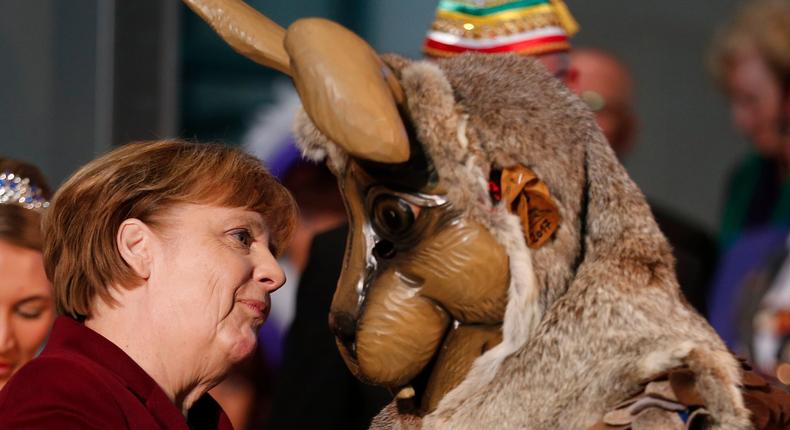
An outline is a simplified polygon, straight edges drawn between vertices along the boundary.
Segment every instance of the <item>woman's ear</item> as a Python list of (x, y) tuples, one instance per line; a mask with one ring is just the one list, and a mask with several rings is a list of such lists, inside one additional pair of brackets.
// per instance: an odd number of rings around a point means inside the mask
[(152, 230), (141, 220), (134, 218), (123, 220), (119, 227), (116, 242), (120, 255), (129, 266), (140, 278), (147, 279), (150, 275)]

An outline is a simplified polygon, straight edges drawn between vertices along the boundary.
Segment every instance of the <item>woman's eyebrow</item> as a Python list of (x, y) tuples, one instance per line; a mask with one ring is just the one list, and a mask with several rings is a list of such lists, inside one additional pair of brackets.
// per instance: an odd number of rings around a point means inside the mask
[(255, 219), (250, 222), (250, 225), (256, 235), (267, 234), (268, 234), (269, 230), (267, 226), (263, 221), (258, 219)]
[(229, 222), (236, 224), (243, 224), (251, 228), (265, 229), (264, 221), (253, 215), (243, 214), (239, 215), (234, 215), (229, 218)]
[(251, 215), (240, 215), (232, 218), (231, 222), (235, 224), (240, 224), (245, 226), (250, 229), (253, 236), (265, 235), (268, 237), (270, 230), (264, 221), (258, 217)]

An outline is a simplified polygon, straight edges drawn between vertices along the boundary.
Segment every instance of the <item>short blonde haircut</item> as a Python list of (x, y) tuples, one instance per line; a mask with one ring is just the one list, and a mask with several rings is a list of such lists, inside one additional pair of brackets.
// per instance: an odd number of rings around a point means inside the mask
[(130, 288), (139, 278), (121, 257), (116, 244), (116, 236), (121, 223), (126, 219), (135, 218), (156, 227), (156, 216), (177, 203), (209, 204), (227, 207), (241, 207), (260, 213), (269, 229), (271, 243), (276, 254), (286, 244), (294, 227), (297, 208), (291, 196), (262, 166), (258, 160), (233, 147), (216, 144), (191, 143), (178, 140), (131, 143), (116, 149), (85, 165), (66, 181), (56, 194), (44, 220), (44, 256), (46, 272), (53, 285), (56, 306), (59, 313), (81, 320), (89, 318), (96, 296), (112, 304), (109, 288), (112, 284)]
[(726, 90), (726, 79), (733, 64), (745, 51), (754, 50), (764, 61), (781, 85), (786, 85), (790, 77), (790, 0), (752, 0), (744, 2), (732, 21), (720, 28), (715, 37), (708, 56), (708, 65), (715, 81), (719, 87)]

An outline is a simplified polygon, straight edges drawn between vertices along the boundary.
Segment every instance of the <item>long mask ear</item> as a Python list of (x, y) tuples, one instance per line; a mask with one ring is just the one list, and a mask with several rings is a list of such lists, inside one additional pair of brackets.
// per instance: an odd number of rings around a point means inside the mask
[(367, 43), (350, 31), (335, 23), (324, 19), (311, 18), (297, 20), (288, 29), (285, 40), (285, 48), (290, 57), (294, 81), (305, 109), (311, 119), (322, 132), (352, 155), (367, 160), (388, 163), (400, 163), (409, 160), (409, 147), (408, 136), (397, 107), (397, 99), (402, 97), (400, 86), (372, 48)]
[(670, 276), (673, 262), (669, 246), (654, 220), (650, 209), (644, 197), (635, 184), (628, 176), (624, 168), (617, 160), (611, 148), (602, 138), (589, 143), (586, 148), (587, 168), (587, 195), (585, 248), (584, 267), (588, 263), (597, 268), (609, 268), (601, 273), (598, 282), (616, 281), (609, 276), (622, 276), (622, 270), (637, 271), (653, 276), (662, 273)]
[(235, 0), (183, 0), (187, 5), (202, 18), (236, 51), (246, 57), (262, 65), (290, 75), (289, 58), (283, 46), (283, 41), (285, 37), (285, 30), (280, 26), (241, 1)]
[(409, 144), (407, 132), (399, 113), (397, 104), (403, 101), (403, 93), (397, 80), (368, 44), (345, 28), (328, 20), (318, 19), (305, 19), (296, 21), (287, 32), (279, 26), (240, 0), (184, 0), (186, 4), (211, 25), (218, 34), (236, 51), (256, 62), (291, 75), (299, 93), (305, 110), (318, 129), (352, 156), (366, 160), (388, 164), (402, 163), (409, 159)]

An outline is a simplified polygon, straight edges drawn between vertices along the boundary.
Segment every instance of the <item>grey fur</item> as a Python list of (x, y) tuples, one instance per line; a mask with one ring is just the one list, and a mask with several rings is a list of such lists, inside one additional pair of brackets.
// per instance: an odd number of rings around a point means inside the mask
[[(426, 428), (479, 429), (483, 428), (586, 429), (616, 404), (638, 391), (640, 382), (668, 368), (687, 364), (698, 376), (697, 388), (705, 400), (718, 429), (745, 429), (752, 428), (740, 394), (738, 365), (710, 326), (686, 304), (677, 286), (671, 249), (655, 223), (645, 199), (615, 157), (585, 106), (534, 60), (513, 55), (467, 54), (434, 63), (409, 61), (392, 55), (384, 57), (402, 83), (408, 102), (407, 113), (426, 152), (431, 155), (452, 204), (489, 229), (510, 254), (511, 280), (502, 344), (478, 358), (464, 381), (444, 398), (436, 411), (420, 420), (398, 420), (396, 407), (389, 407), (374, 421), (373, 428)], [(563, 222), (551, 242), (536, 251), (527, 249), (519, 222), (501, 206), (492, 206), (486, 187), (490, 166), (507, 167), (516, 164), (528, 166), (547, 184), (560, 209)], [(346, 155), (312, 126), (304, 114), (298, 119), (296, 130), (306, 155), (316, 159), (328, 154), (328, 162), (337, 174), (344, 170)]]

